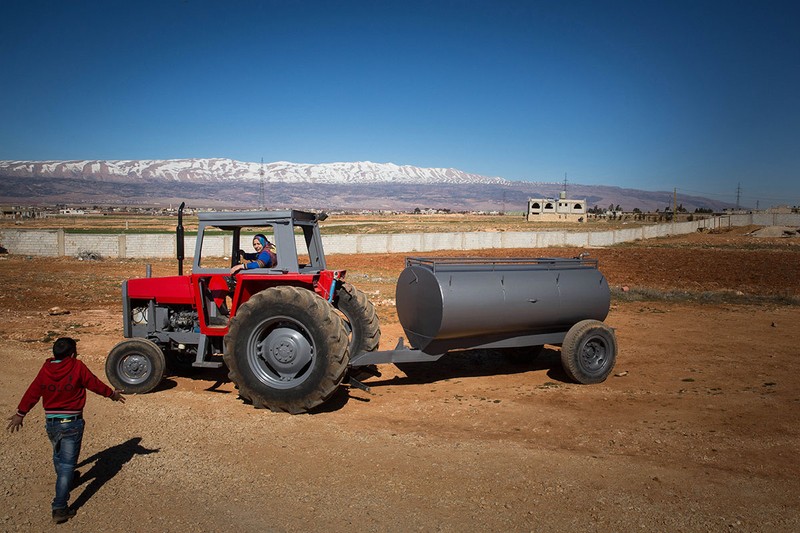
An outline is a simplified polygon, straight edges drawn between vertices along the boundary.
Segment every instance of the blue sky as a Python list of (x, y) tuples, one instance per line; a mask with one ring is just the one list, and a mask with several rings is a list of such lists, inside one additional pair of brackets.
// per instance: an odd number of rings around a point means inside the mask
[(224, 157), (245, 161), (290, 161), (304, 163), (367, 161), (449, 168), (515, 180), (571, 182), (679, 192), (735, 202), (739, 186), (742, 205), (800, 204), (800, 3), (768, 1), (561, 2), (463, 1), (175, 1), (3, 0), (0, 4), (0, 160), (141, 159)]

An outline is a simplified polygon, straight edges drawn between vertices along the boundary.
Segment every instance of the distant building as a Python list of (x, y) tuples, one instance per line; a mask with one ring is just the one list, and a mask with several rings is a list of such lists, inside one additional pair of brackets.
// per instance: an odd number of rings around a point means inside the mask
[(767, 209), (765, 213), (772, 214), (788, 214), (792, 213), (792, 208), (786, 205), (781, 205), (779, 206), (774, 206)]
[(21, 220), (22, 219), (32, 219), (37, 217), (37, 210), (31, 207), (15, 206), (0, 206), (0, 218), (7, 219)]
[(533, 198), (529, 199), (526, 219), (530, 222), (538, 221), (549, 222), (557, 221), (570, 222), (584, 222), (586, 219), (586, 199), (570, 199), (566, 198), (566, 192), (562, 191), (557, 199), (553, 199)]

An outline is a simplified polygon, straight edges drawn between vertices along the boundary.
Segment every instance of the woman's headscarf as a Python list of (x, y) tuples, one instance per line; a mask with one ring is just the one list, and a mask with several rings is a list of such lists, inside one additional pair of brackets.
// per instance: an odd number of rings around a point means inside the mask
[(268, 248), (269, 241), (268, 240), (265, 235), (261, 234), (256, 234), (258, 235), (255, 235), (254, 239), (256, 239), (261, 243), (263, 248)]

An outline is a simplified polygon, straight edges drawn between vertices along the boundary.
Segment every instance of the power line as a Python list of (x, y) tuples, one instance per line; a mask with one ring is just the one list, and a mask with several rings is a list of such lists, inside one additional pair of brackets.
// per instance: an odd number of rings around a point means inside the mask
[[(700, 195), (706, 197), (724, 199), (724, 200), (734, 202), (737, 196), (737, 193), (715, 193), (682, 188), (678, 188), (679, 193), (691, 195)], [(782, 197), (756, 196), (752, 196), (745, 194), (741, 194), (739, 198), (743, 201), (754, 201), (759, 200), (768, 203), (792, 203), (791, 195)]]

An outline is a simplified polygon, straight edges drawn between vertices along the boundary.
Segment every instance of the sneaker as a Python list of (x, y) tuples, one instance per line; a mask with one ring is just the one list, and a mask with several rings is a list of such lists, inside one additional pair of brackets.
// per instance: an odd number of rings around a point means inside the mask
[(54, 509), (52, 512), (52, 518), (54, 523), (58, 524), (63, 523), (67, 521), (76, 515), (76, 510), (69, 508), (61, 508), (59, 509)]

